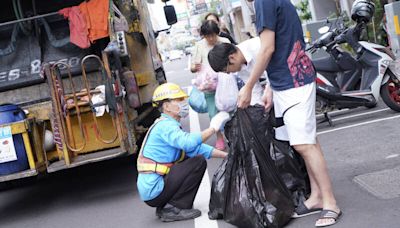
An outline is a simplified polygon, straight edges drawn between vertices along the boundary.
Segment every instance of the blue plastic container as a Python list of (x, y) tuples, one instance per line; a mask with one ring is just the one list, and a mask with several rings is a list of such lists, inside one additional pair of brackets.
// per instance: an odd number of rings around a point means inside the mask
[[(15, 173), (20, 171), (27, 170), (29, 167), (28, 161), (24, 144), (22, 134), (18, 134), (13, 136), (13, 141), (17, 156), (17, 160), (3, 163), (0, 163), (0, 175), (6, 175)], [(11, 104), (7, 104), (3, 105), (0, 105), (0, 123), (1, 125), (20, 121), (26, 119), (25, 113), (22, 109), (15, 105)]]

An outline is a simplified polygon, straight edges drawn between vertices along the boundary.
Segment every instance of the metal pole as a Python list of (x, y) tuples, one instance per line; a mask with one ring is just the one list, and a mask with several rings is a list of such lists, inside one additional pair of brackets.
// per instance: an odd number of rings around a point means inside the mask
[(373, 16), (372, 21), (372, 26), (373, 30), (374, 42), (377, 43), (377, 37), (375, 25), (375, 20), (373, 19), (375, 19)]
[(10, 21), (2, 23), (0, 23), (0, 26), (3, 26), (16, 23), (26, 21), (28, 21), (40, 18), (56, 15), (60, 15), (59, 14), (58, 12), (51, 12), (53, 13), (49, 13), (35, 16), (27, 18), (20, 19), (18, 20)]

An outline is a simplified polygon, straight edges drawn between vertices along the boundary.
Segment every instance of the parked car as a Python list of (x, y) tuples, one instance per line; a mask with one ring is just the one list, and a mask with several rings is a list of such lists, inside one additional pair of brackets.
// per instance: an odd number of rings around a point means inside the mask
[(189, 55), (193, 54), (194, 47), (192, 46), (188, 46), (190, 47), (186, 47), (184, 53), (185, 51), (185, 55)]
[(181, 59), (183, 54), (184, 53), (180, 50), (171, 50), (169, 53), (169, 60), (172, 61), (177, 59)]

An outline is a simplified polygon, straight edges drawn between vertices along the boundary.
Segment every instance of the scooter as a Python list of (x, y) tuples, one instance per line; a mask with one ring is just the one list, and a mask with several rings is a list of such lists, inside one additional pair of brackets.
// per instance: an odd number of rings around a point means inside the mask
[[(353, 108), (364, 106), (371, 108), (376, 106), (380, 96), (381, 96), (385, 104), (394, 110), (400, 112), (400, 79), (399, 64), (391, 50), (380, 45), (364, 41), (360, 41), (361, 32), (366, 28), (366, 24), (361, 22), (350, 28), (346, 28), (342, 20), (334, 28), (326, 26), (319, 29), (319, 33), (324, 34), (319, 38), (306, 50), (312, 53), (319, 49), (324, 49), (330, 56), (319, 59), (313, 60), (313, 63), (317, 72), (317, 97), (316, 108), (317, 112), (324, 113), (325, 119), (322, 121), (328, 121), (331, 126), (334, 126), (328, 112), (334, 109)], [(354, 50), (355, 54), (351, 54), (340, 47), (342, 43), (347, 43)]]

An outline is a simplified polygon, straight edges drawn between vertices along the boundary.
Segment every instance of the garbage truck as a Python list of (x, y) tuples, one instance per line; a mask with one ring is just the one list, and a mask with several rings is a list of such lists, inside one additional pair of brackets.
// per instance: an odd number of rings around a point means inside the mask
[[(160, 54), (157, 49), (156, 38), (158, 31), (153, 30), (147, 5), (155, 1), (137, 0), (3, 0), (0, 15), (0, 182), (6, 182), (53, 172), (136, 153), (146, 131), (159, 113), (151, 105), (152, 94), (156, 87), (166, 81)], [(174, 8), (166, 3), (164, 9), (165, 15), (156, 15), (164, 18), (170, 26), (177, 22)]]

